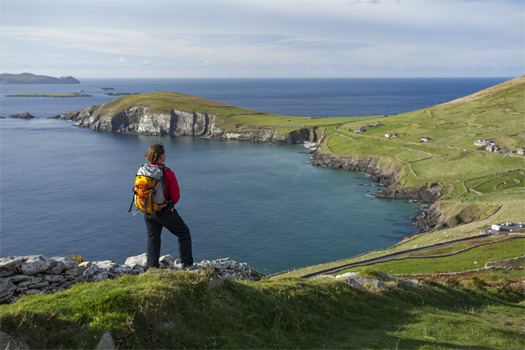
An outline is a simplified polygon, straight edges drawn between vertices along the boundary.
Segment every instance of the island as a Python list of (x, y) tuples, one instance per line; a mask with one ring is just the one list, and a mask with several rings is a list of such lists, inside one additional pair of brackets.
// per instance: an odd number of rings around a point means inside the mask
[(71, 76), (62, 77), (58, 78), (49, 76), (41, 75), (37, 75), (30, 73), (13, 74), (7, 73), (2, 73), (0, 76), (0, 84), (80, 84), (80, 81)]
[(91, 97), (91, 95), (78, 93), (54, 93), (50, 94), (20, 94), (6, 95), (6, 97), (52, 97), (58, 98), (79, 97)]

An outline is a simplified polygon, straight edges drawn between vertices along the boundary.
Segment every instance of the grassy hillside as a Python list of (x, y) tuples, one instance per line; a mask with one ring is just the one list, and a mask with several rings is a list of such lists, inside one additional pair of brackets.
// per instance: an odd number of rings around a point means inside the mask
[(195, 96), (171, 92), (157, 92), (152, 93), (128, 96), (116, 99), (104, 105), (100, 113), (112, 115), (130, 107), (142, 105), (148, 106), (150, 112), (164, 113), (168, 114), (174, 109), (192, 112), (198, 112), (212, 114), (218, 117), (216, 122), (218, 126), (227, 131), (236, 132), (247, 132), (258, 129), (265, 128), (270, 128), (279, 132), (285, 135), (295, 130), (307, 127), (315, 129), (319, 127), (324, 128), (331, 125), (335, 126), (342, 122), (349, 121), (353, 118), (315, 118), (286, 116), (262, 112), (238, 107), (218, 102)]
[[(36, 295), (24, 298), (13, 305), (1, 306), (1, 330), (27, 342), (33, 348), (95, 348), (104, 333), (110, 332), (117, 346), (122, 349), (243, 348), (379, 348), (403, 349), (430, 348), (521, 348), (523, 344), (523, 293), (511, 286), (512, 278), (481, 276), (468, 280), (451, 279), (439, 281), (428, 279), (417, 290), (403, 285), (392, 285), (388, 291), (370, 290), (366, 291), (351, 287), (340, 280), (308, 280), (293, 278), (252, 282), (228, 282), (216, 287), (210, 287), (208, 280), (211, 275), (163, 270), (152, 271), (140, 276), (129, 276), (115, 280), (78, 285), (64, 292), (53, 295)], [(493, 287), (503, 285), (508, 286), (504, 290)]]

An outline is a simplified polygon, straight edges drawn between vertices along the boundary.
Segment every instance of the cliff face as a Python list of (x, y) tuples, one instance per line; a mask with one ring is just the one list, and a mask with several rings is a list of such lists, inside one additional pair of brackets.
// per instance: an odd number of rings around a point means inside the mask
[(293, 131), (286, 135), (282, 135), (269, 128), (265, 128), (253, 131), (243, 131), (233, 132), (224, 130), (217, 126), (216, 116), (208, 113), (190, 112), (178, 110), (172, 110), (170, 114), (149, 112), (147, 106), (134, 106), (112, 115), (102, 112), (102, 105), (95, 105), (80, 111), (75, 111), (51, 117), (55, 119), (64, 119), (76, 121), (75, 126), (87, 127), (93, 130), (111, 132), (141, 135), (162, 135), (185, 136), (196, 136), (214, 139), (227, 139), (257, 142), (266, 142), (286, 144), (295, 144), (310, 140), (311, 131), (307, 128)]
[(317, 166), (322, 166), (330, 168), (357, 172), (366, 173), (371, 181), (380, 182), (386, 187), (392, 185), (395, 181), (397, 177), (397, 173), (384, 172), (374, 159), (368, 158), (359, 159), (347, 157), (343, 158), (328, 154), (317, 152), (312, 156), (311, 164)]

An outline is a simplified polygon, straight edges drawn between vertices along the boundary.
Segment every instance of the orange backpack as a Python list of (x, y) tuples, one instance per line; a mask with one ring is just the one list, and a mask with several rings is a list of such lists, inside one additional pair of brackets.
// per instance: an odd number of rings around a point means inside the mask
[(135, 183), (133, 189), (134, 194), (132, 202), (130, 206), (130, 212), (134, 201), (136, 207), (140, 210), (153, 216), (159, 211), (168, 205), (167, 204), (164, 195), (164, 171), (169, 168), (166, 167), (146, 164), (140, 167), (135, 177)]

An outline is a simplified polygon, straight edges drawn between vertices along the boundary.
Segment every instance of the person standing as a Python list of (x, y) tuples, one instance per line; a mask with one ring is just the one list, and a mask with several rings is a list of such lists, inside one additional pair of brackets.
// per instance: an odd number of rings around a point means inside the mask
[(165, 166), (166, 154), (164, 147), (161, 143), (157, 143), (150, 146), (146, 154), (146, 158), (150, 166), (157, 167), (162, 167), (164, 174), (163, 184), (164, 186), (164, 195), (167, 205), (152, 214), (145, 212), (144, 215), (147, 231), (147, 267), (159, 268), (159, 262), (161, 246), (161, 232), (164, 227), (168, 229), (171, 233), (178, 237), (179, 258), (181, 259), (183, 269), (193, 265), (192, 246), (190, 231), (174, 207), (180, 199), (180, 189), (176, 178), (174, 172)]

